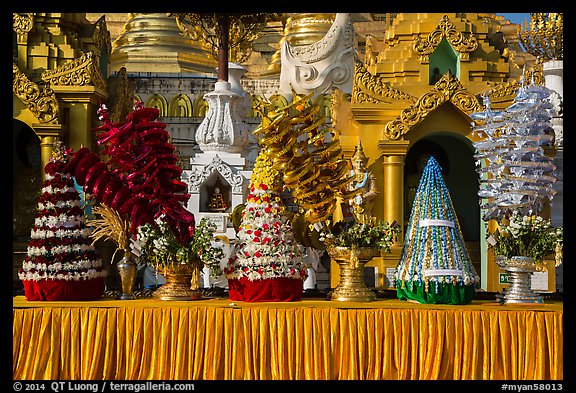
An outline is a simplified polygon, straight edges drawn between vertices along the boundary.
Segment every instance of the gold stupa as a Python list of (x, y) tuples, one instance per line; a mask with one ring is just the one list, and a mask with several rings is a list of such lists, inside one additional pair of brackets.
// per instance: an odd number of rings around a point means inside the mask
[(165, 13), (130, 13), (122, 31), (112, 45), (111, 62), (111, 71), (117, 71), (124, 67), (131, 72), (182, 73), (213, 74), (217, 65), (208, 48), (204, 48), (199, 41), (195, 41), (182, 35), (173, 16), (169, 16)]

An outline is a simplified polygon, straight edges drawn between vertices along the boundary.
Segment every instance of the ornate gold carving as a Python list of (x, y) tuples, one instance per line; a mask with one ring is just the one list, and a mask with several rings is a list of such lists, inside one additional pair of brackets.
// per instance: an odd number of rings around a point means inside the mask
[(207, 44), (210, 48), (215, 59), (219, 58), (217, 54), (220, 47), (220, 40), (224, 25), (226, 25), (228, 30), (228, 60), (241, 63), (247, 60), (250, 56), (252, 52), (252, 44), (261, 34), (269, 20), (274, 20), (279, 19), (280, 14), (270, 13), (234, 14), (192, 13), (169, 13), (166, 15), (175, 17), (177, 26), (184, 36), (195, 41), (203, 41), (202, 44)]
[(430, 113), (441, 105), (448, 101), (465, 113), (468, 114), (481, 110), (482, 106), (476, 97), (468, 92), (462, 85), (456, 77), (448, 72), (434, 85), (432, 90), (422, 96), (413, 104), (403, 110), (397, 118), (387, 123), (383, 131), (386, 138), (390, 140), (397, 140), (409, 131), (412, 127), (420, 122)]
[(428, 63), (429, 57), (444, 38), (453, 46), (456, 51), (460, 53), (460, 61), (469, 61), (469, 53), (475, 51), (478, 47), (478, 43), (475, 37), (471, 32), (467, 39), (461, 32), (457, 30), (454, 24), (450, 22), (448, 16), (444, 15), (435, 30), (430, 33), (424, 40), (418, 35), (414, 35), (413, 51), (420, 56), (421, 63)]
[(388, 100), (408, 100), (411, 102), (415, 102), (415, 98), (404, 92), (391, 86), (380, 77), (372, 75), (361, 61), (357, 61), (355, 65), (354, 80), (354, 85), (352, 95), (352, 103), (361, 103), (365, 102), (376, 103), (385, 103), (390, 101)]
[(522, 44), (528, 52), (538, 57), (542, 57), (547, 60), (558, 60), (563, 59), (563, 13), (531, 13), (530, 24), (525, 21), (521, 32), (519, 36)]
[[(499, 84), (483, 93), (482, 95), (486, 95), (491, 98), (491, 102), (513, 100), (517, 93), (518, 88), (522, 86), (522, 82), (512, 79), (504, 83)], [(526, 85), (534, 84), (535, 85), (543, 85), (545, 82), (543, 71), (543, 58), (537, 58), (533, 66), (525, 70), (523, 77)]]
[(43, 72), (41, 76), (42, 80), (52, 85), (79, 86), (85, 86), (92, 85), (100, 88), (106, 91), (107, 87), (98, 65), (95, 61), (95, 57), (93, 52), (88, 52), (77, 59), (71, 60), (59, 67), (53, 70), (47, 70)]
[(28, 32), (32, 30), (33, 24), (33, 13), (27, 13), (26, 16), (15, 13), (13, 13), (13, 29), (17, 34), (17, 42), (21, 43), (25, 43), (27, 40), (27, 36)]
[(38, 119), (40, 123), (57, 123), (59, 107), (54, 91), (50, 88), (49, 84), (44, 85), (40, 85), (30, 81), (25, 74), (20, 71), (17, 65), (13, 63), (13, 92), (28, 108)]

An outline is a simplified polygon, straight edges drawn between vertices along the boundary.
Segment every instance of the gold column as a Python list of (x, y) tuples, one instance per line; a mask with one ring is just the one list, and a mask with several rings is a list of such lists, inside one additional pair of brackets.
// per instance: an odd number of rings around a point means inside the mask
[(401, 231), (395, 244), (392, 245), (389, 253), (382, 253), (381, 257), (375, 258), (365, 266), (371, 267), (375, 265), (378, 269), (378, 282), (377, 286), (382, 289), (393, 290), (394, 287), (393, 278), (389, 271), (396, 268), (401, 255), (404, 237), (403, 232), (404, 222), (404, 161), (410, 142), (403, 140), (396, 141), (382, 140), (377, 144), (383, 158), (383, 191), (381, 194), (383, 198), (383, 219), (390, 223), (395, 221), (400, 225)]
[[(403, 229), (404, 223), (404, 161), (410, 142), (405, 140), (391, 141), (385, 140), (379, 142), (378, 146), (381, 152), (383, 159), (383, 170), (384, 190), (383, 194), (384, 202), (384, 209), (383, 216), (384, 220), (390, 222), (396, 221)], [(400, 236), (402, 239), (403, 232)]]
[(62, 130), (62, 125), (58, 124), (33, 124), (34, 130), (40, 139), (41, 157), (42, 179), (45, 179), (44, 167), (49, 161), (52, 156), (54, 141), (55, 143), (56, 138), (59, 138)]

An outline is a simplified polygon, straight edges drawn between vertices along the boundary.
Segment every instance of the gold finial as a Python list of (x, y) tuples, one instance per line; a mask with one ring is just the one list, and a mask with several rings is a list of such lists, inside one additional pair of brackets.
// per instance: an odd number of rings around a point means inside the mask
[(520, 40), (523, 47), (530, 53), (535, 56), (544, 58), (546, 60), (559, 60), (563, 59), (563, 13), (531, 13), (530, 22), (524, 21), (522, 29), (520, 33)]

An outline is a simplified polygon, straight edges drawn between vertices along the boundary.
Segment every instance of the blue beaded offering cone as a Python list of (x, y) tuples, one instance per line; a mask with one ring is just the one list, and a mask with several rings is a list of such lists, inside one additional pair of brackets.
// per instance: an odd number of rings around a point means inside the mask
[(480, 280), (469, 258), (449, 192), (442, 177), (441, 168), (434, 157), (430, 157), (420, 179), (407, 229), (400, 259), (396, 271), (396, 285), (398, 299), (416, 301), (420, 303), (449, 304), (465, 304), (471, 301), (475, 292), (475, 288), (479, 286)]

